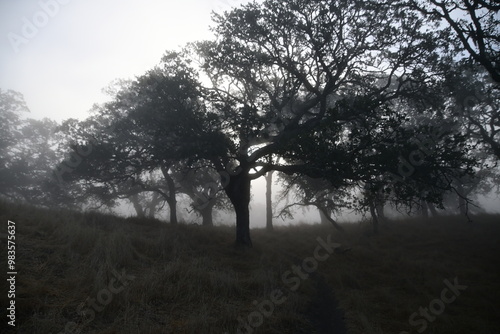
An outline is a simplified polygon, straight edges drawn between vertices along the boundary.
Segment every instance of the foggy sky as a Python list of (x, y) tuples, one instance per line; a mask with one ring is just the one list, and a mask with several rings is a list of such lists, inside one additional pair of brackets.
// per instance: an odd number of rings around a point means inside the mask
[(147, 0), (143, 1), (117, 0), (32, 0), (12, 1), (0, 0), (0, 87), (5, 90), (10, 89), (23, 93), (31, 111), (30, 118), (40, 119), (46, 117), (59, 121), (72, 117), (82, 119), (86, 117), (88, 111), (94, 103), (103, 101), (107, 97), (100, 91), (114, 80), (120, 78), (132, 78), (143, 73), (158, 64), (166, 49), (177, 49), (188, 42), (210, 38), (211, 10), (220, 12), (238, 4), (244, 0), (193, 0), (171, 1)]

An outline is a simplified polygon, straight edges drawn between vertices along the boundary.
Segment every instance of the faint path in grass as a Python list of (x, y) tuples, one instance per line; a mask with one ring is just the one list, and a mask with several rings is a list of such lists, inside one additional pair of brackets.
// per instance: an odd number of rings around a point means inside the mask
[(316, 293), (308, 311), (307, 315), (315, 327), (317, 334), (347, 334), (347, 332), (344, 317), (344, 312), (339, 307), (338, 301), (336, 300), (332, 289), (330, 288), (321, 275), (317, 273), (314, 273), (310, 275), (315, 284), (316, 289)]
[[(321, 274), (317, 272), (311, 272), (309, 278), (314, 283), (315, 293), (307, 311), (304, 316), (311, 322), (315, 330), (314, 334), (348, 334), (345, 322), (345, 315), (343, 310), (339, 308), (339, 304), (334, 295), (334, 293)], [(286, 256), (290, 258), (292, 262), (298, 265), (301, 263), (300, 259), (293, 254), (287, 253)], [(350, 250), (350, 248), (343, 250), (343, 252)]]

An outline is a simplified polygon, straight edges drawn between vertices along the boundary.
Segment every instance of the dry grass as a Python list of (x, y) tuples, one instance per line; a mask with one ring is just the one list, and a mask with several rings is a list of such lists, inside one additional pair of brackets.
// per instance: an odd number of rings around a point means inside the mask
[[(82, 324), (81, 333), (204, 333), (237, 333), (238, 317), (245, 318), (257, 309), (253, 302), (268, 300), (274, 289), (281, 289), (288, 297), (253, 333), (316, 333), (309, 311), (317, 293), (316, 277), (322, 277), (331, 288), (345, 313), (348, 334), (417, 332), (418, 326), (411, 326), (408, 321), (409, 316), (440, 296), (446, 278), (452, 282), (455, 277), (468, 288), (433, 321), (429, 323), (425, 333), (497, 333), (500, 290), (500, 216), (479, 216), (471, 227), (457, 218), (430, 219), (426, 221), (410, 220), (382, 224), (380, 235), (374, 236), (369, 233), (370, 227), (364, 224), (346, 225), (346, 234), (340, 235), (329, 226), (309, 225), (277, 228), (273, 234), (260, 230), (253, 230), (254, 248), (243, 252), (231, 248), (235, 230), (229, 227), (172, 226), (153, 220), (123, 219), (105, 215), (43, 210), (30, 207), (0, 203), (0, 217), (4, 223), (9, 219), (17, 223), (17, 333), (60, 333), (68, 323)], [(341, 255), (333, 253), (325, 262), (320, 262), (314, 278), (303, 280), (297, 292), (291, 292), (281, 277), (291, 266), (312, 255), (320, 235), (324, 240), (330, 233), (334, 241), (350, 246), (351, 251)], [(94, 314), (92, 321), (84, 324), (89, 315), (76, 311), (90, 307), (90, 301), (109, 289), (116, 272), (123, 272), (134, 277), (122, 291), (113, 294), (110, 302)], [(6, 268), (5, 237), (3, 229), (1, 267)], [(2, 307), (5, 311), (7, 286), (5, 279), (2, 284)]]

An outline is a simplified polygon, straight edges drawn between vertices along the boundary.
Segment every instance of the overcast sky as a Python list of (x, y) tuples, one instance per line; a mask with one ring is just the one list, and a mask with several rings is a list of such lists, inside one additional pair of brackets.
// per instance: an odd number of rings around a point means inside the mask
[(114, 79), (129, 78), (140, 75), (157, 64), (167, 49), (178, 49), (188, 42), (210, 38), (211, 11), (222, 12), (247, 0), (145, 0), (141, 1), (115, 0), (0, 0), (0, 88), (22, 92), (31, 111), (29, 117), (38, 119), (46, 117), (59, 121), (73, 117), (84, 119), (92, 104), (103, 100), (104, 96), (101, 91)]

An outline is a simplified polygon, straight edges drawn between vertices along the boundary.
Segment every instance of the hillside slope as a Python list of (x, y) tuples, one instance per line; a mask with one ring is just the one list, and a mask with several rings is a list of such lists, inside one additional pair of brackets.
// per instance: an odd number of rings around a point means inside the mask
[[(16, 226), (16, 330), (7, 331), (2, 329), (2, 333), (65, 333), (124, 333), (343, 333), (347, 328), (347, 333), (498, 333), (500, 301), (500, 216), (477, 216), (472, 226), (455, 217), (390, 222), (382, 225), (380, 235), (371, 235), (369, 226), (363, 223), (346, 225), (347, 232), (341, 235), (329, 226), (309, 225), (278, 228), (272, 233), (253, 229), (254, 249), (243, 251), (233, 249), (234, 230), (227, 227), (174, 226), (152, 220), (124, 219), (105, 215), (45, 210), (19, 205), (0, 203), (0, 214), (3, 226), (1, 233), (1, 268), (7, 268), (7, 220), (15, 221)], [(7, 308), (9, 283), (2, 280), (2, 310)], [(2, 328), (9, 329), (4, 317)]]

